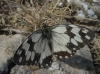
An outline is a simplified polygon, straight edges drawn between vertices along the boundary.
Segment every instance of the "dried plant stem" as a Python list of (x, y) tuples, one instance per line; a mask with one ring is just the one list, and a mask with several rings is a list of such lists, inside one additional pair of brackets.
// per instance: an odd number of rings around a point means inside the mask
[(59, 4), (60, 0), (58, 0), (57, 3), (56, 3), (51, 11), (51, 14), (57, 6)]
[(68, 4), (66, 8), (65, 6), (65, 9), (61, 12), (64, 13), (66, 11), (73, 2), (75, 0), (71, 0), (69, 4)]

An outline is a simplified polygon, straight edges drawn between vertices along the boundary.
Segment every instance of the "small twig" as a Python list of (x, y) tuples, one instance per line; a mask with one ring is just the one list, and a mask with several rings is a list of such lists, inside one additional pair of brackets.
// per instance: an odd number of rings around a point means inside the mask
[(65, 6), (65, 8), (62, 12), (62, 13), (65, 12), (72, 3), (74, 0), (71, 0), (69, 4), (68, 4), (66, 8)]
[[(76, 21), (81, 21), (80, 24), (81, 23), (85, 23), (86, 24), (91, 23), (93, 24), (89, 24), (95, 26), (93, 23), (96, 22), (100, 23), (100, 21), (98, 20), (96, 20), (88, 18), (82, 18), (75, 16), (65, 16), (66, 19), (68, 19)], [(80, 20), (84, 20), (82, 21)]]
[(57, 3), (56, 3), (51, 11), (51, 14), (57, 6), (59, 4), (60, 0), (58, 0)]
[(29, 34), (29, 32), (24, 31), (12, 28), (5, 28), (1, 30), (4, 30), (2, 31), (14, 32), (18, 34)]
[(34, 30), (35, 32), (37, 28), (37, 25), (35, 25)]

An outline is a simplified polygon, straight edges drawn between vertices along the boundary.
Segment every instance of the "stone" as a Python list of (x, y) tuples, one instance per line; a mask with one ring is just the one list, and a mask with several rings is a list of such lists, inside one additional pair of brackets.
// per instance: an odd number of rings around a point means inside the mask
[(15, 35), (10, 36), (4, 35), (0, 35), (0, 74), (6, 74), (7, 73), (8, 74), (9, 68), (11, 66), (9, 66), (12, 61), (13, 61), (12, 58), (14, 54), (14, 53), (18, 47), (21, 43), (23, 38), (23, 36), (19, 34), (17, 34)]

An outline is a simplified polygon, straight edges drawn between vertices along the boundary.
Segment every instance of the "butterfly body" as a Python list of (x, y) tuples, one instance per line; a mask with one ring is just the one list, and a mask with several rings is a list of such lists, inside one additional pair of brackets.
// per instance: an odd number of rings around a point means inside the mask
[(53, 55), (57, 57), (58, 58), (64, 58), (62, 59), (68, 58), (75, 54), (76, 51), (81, 48), (88, 44), (94, 37), (94, 32), (87, 28), (81, 27), (79, 27), (75, 25), (69, 24), (70, 25), (66, 24), (60, 24), (50, 27), (44, 24), (42, 28), (43, 29), (40, 29), (31, 34), (30, 36), (25, 39), (25, 40), (19, 47), (15, 53), (14, 58), (13, 58), (15, 63), (21, 65), (34, 65), (45, 68), (49, 67), (52, 63), (53, 59)]
[(49, 28), (45, 23), (43, 26), (42, 33), (43, 37), (49, 39), (53, 38), (52, 37), (50, 26)]

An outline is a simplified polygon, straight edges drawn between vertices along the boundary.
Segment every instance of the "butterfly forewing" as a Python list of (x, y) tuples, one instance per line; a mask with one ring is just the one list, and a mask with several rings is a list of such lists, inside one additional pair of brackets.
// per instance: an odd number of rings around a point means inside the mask
[(88, 42), (89, 41), (91, 41), (94, 37), (94, 33), (89, 29), (83, 27), (79, 27), (74, 25), (57, 25), (55, 26), (54, 26), (50, 29), (52, 29), (53, 42), (53, 46), (54, 54), (55, 55), (60, 58), (67, 58), (73, 56), (76, 51), (77, 50), (85, 46)]

